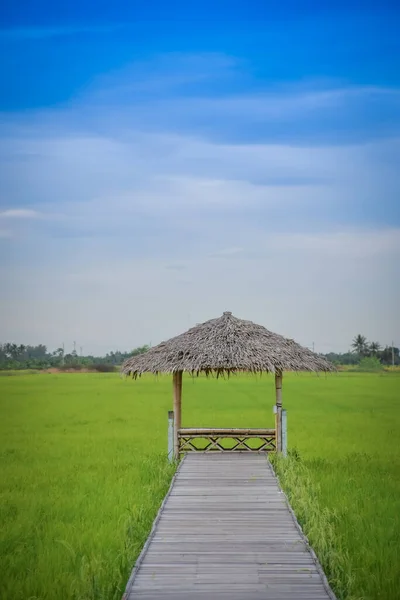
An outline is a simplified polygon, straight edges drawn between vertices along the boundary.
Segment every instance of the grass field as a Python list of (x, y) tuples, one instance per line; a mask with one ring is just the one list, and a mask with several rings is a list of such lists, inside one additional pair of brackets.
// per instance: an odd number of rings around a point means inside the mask
[[(147, 377), (135, 382), (106, 374), (43, 374), (0, 377), (1, 528), (1, 563), (0, 594), (2, 599), (119, 599), (132, 565), (145, 539), (172, 474), (161, 454), (166, 451), (167, 411), (171, 406), (171, 379)], [(400, 597), (400, 377), (397, 373), (371, 374), (342, 373), (329, 376), (285, 375), (283, 402), (288, 411), (289, 447), (297, 450), (287, 462), (275, 464), (281, 481), (340, 598), (393, 600)], [(273, 377), (239, 376), (228, 381), (184, 378), (183, 426), (273, 426)]]

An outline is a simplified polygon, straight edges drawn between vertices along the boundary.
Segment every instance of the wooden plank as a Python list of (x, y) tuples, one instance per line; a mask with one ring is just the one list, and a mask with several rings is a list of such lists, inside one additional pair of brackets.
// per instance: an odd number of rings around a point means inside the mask
[(260, 436), (258, 435), (267, 436), (275, 436), (275, 429), (255, 428), (179, 428), (178, 433), (182, 436), (190, 436), (197, 435), (195, 436), (210, 435), (225, 436), (229, 437), (239, 435), (253, 435)]
[(237, 600), (326, 600), (335, 598), (317, 561), (301, 531), (265, 455), (253, 454), (204, 454), (190, 453), (183, 459), (144, 548), (130, 579), (124, 596), (126, 600), (196, 599)]

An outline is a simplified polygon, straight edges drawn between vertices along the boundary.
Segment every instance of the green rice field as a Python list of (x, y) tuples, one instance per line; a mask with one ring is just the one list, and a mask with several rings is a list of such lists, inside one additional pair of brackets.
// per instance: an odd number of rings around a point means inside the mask
[[(137, 381), (120, 378), (117, 374), (73, 374), (32, 374), (0, 377), (0, 476), (1, 559), (0, 598), (6, 600), (52, 600), (56, 599), (103, 600), (120, 599), (128, 576), (171, 480), (173, 469), (166, 462), (167, 412), (173, 402), (171, 377), (145, 377)], [(400, 373), (341, 373), (327, 376), (304, 375), (284, 375), (283, 402), (288, 412), (289, 459), (274, 461), (274, 466), (301, 524), (316, 551), (339, 599), (394, 600), (400, 597)], [(182, 410), (183, 426), (250, 427), (273, 427), (274, 381), (272, 376), (255, 377), (242, 375), (223, 380), (184, 377)]]

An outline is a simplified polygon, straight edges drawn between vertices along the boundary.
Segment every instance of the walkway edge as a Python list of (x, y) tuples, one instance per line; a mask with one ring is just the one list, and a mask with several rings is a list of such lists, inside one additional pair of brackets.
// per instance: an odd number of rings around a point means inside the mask
[(330, 599), (333, 600), (338, 600), (336, 596), (331, 588), (328, 580), (316, 554), (313, 549), (309, 541), (297, 519), (297, 518), (292, 508), (288, 498), (281, 485), (280, 479), (268, 457), (266, 457), (268, 465), (275, 477), (278, 482), (281, 491), (285, 499), (288, 508), (296, 527), (297, 528), (311, 555), (316, 566), (318, 572), (322, 580), (322, 582)]
[(150, 533), (135, 563), (135, 565), (128, 580), (124, 593), (121, 600), (127, 600), (132, 587), (136, 576), (139, 569), (144, 558), (148, 548), (154, 536), (158, 523), (161, 518), (165, 505), (170, 495), (174, 485), (176, 479), (178, 475), (182, 465), (185, 460), (186, 456), (185, 454), (182, 460), (181, 460), (173, 477), (170, 484), (168, 491), (163, 500), (157, 514), (155, 519), (154, 519)]

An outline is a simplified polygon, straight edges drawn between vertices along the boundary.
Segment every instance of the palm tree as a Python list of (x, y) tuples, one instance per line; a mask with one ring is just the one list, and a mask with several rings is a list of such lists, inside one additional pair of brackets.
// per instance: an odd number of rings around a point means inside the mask
[(367, 354), (368, 346), (366, 337), (360, 334), (358, 334), (353, 340), (351, 347), (353, 348), (354, 352), (355, 352), (361, 356), (363, 356)]
[(371, 342), (369, 346), (369, 349), (372, 355), (375, 356), (376, 356), (381, 349), (380, 343), (378, 342)]
[(150, 348), (150, 346), (149, 345), (146, 345), (133, 349), (130, 355), (133, 356), (137, 356), (137, 355), (146, 353)]

